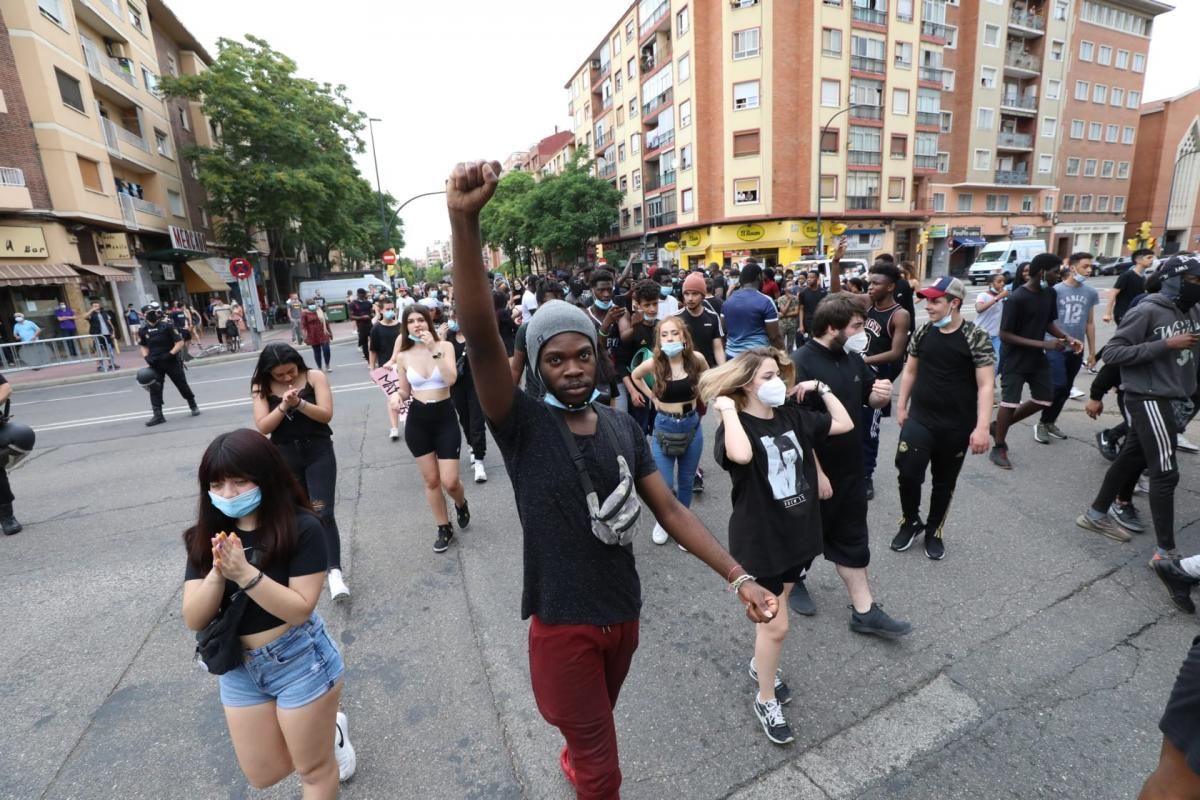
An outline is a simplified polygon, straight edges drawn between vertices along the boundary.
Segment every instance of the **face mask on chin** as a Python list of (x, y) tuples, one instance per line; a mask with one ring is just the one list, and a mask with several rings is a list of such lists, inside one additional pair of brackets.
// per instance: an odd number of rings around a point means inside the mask
[(569, 412), (576, 412), (583, 411), (590, 407), (599, 397), (600, 393), (598, 389), (594, 389), (588, 401), (578, 406), (568, 406), (556, 397), (553, 393), (549, 391), (544, 395), (543, 400), (545, 404), (555, 408)]

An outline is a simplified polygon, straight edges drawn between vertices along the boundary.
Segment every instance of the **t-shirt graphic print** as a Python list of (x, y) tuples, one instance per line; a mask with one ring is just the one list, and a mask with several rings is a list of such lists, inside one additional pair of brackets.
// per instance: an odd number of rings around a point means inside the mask
[(809, 488), (803, 473), (804, 462), (801, 446), (794, 431), (788, 430), (777, 436), (761, 436), (760, 441), (767, 456), (767, 473), (774, 499), (782, 502), (782, 506), (786, 509), (806, 501), (804, 494)]

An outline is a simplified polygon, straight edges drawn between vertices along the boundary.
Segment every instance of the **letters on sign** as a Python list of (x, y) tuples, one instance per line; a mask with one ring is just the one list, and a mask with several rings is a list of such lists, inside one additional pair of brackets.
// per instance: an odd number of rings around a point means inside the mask
[(172, 248), (197, 252), (207, 252), (205, 237), (202, 232), (172, 226), (168, 227)]
[(126, 234), (122, 233), (100, 233), (95, 236), (96, 243), (102, 257), (106, 261), (131, 259), (131, 255)]
[(751, 242), (761, 240), (765, 235), (765, 230), (761, 225), (755, 224), (741, 225), (737, 230), (736, 234), (739, 239), (743, 241)]
[(46, 258), (49, 254), (42, 229), (38, 227), (0, 227), (0, 258), (29, 258), (33, 259)]
[[(400, 387), (398, 377), (394, 369), (386, 367), (378, 367), (370, 372), (372, 379), (390, 400), (391, 396), (399, 392)], [(400, 405), (400, 415), (402, 420), (407, 416), (411, 400)]]

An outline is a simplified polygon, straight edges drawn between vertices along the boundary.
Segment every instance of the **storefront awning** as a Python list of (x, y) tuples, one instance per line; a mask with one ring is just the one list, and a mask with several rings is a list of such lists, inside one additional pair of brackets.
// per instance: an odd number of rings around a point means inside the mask
[(141, 267), (141, 264), (135, 259), (112, 259), (105, 262), (107, 266), (125, 269), (137, 269)]
[(0, 286), (11, 286), (20, 285), (33, 286), (50, 284), (54, 285), (75, 284), (80, 283), (79, 275), (70, 266), (63, 264), (0, 264)]
[(981, 247), (987, 244), (986, 238), (978, 237), (961, 237), (953, 239), (956, 247)]
[(184, 278), (185, 288), (190, 293), (229, 292), (229, 287), (205, 261), (195, 260), (185, 263)]
[(133, 281), (133, 276), (129, 271), (109, 266), (101, 265), (95, 265), (73, 264), (74, 269), (98, 276), (108, 281), (121, 282)]

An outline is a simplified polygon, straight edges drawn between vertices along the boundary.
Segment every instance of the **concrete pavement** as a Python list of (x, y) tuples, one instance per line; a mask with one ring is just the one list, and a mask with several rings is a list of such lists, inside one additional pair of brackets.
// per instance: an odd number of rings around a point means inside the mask
[[(798, 742), (784, 749), (767, 743), (749, 709), (754, 689), (745, 672), (754, 632), (717, 576), (676, 548), (651, 545), (648, 520), (635, 547), (645, 592), (641, 644), (616, 712), (627, 798), (1130, 798), (1158, 758), (1157, 718), (1198, 624), (1174, 611), (1147, 566), (1150, 537), (1121, 546), (1073, 526), (1106, 467), (1090, 441), (1097, 426), (1071, 401), (1060, 424), (1071, 439), (1042, 447), (1023, 424), (1010, 437), (1012, 473), (973, 456), (964, 470), (947, 530), (947, 560), (930, 563), (917, 548), (900, 555), (887, 549), (899, 512), (890, 460), (897, 429), (887, 420), (872, 511), (873, 583), (880, 603), (915, 624), (911, 638), (890, 644), (849, 633), (846, 595), (830, 565), (819, 561), (809, 582), (820, 613), (794, 622), (782, 663), (797, 699), (787, 708)], [(148, 399), (127, 373), (79, 386), (16, 389), (17, 418), (39, 429), (38, 450), (11, 476), (25, 532), (0, 541), (0, 569), (11, 612), (0, 630), (0, 707), (12, 724), (0, 743), (0, 798), (280, 798), (298, 795), (295, 777), (266, 793), (248, 789), (233, 757), (212, 678), (191, 667), (193, 640), (178, 617), (184, 556), (178, 537), (195, 511), (195, 467), (204, 446), (219, 432), (250, 424), (247, 361), (190, 369), (204, 415), (192, 420), (172, 387), (166, 387), (169, 423), (147, 431)], [(556, 765), (561, 738), (540, 719), (528, 686), (525, 624), (519, 620), (521, 542), (508, 479), (494, 446), (487, 455), (490, 482), (466, 488), (475, 519), (444, 556), (431, 553), (434, 530), (408, 450), (388, 440), (384, 403), (352, 345), (335, 346), (335, 441), (340, 465), (338, 507), (351, 603), (320, 606), (349, 664), (344, 702), (359, 758), (359, 773), (342, 791), (346, 798), (571, 798)], [(1200, 457), (1185, 455), (1177, 500), (1181, 550), (1200, 551)], [(693, 507), (723, 541), (729, 508), (728, 481), (705, 455), (708, 490)]]

